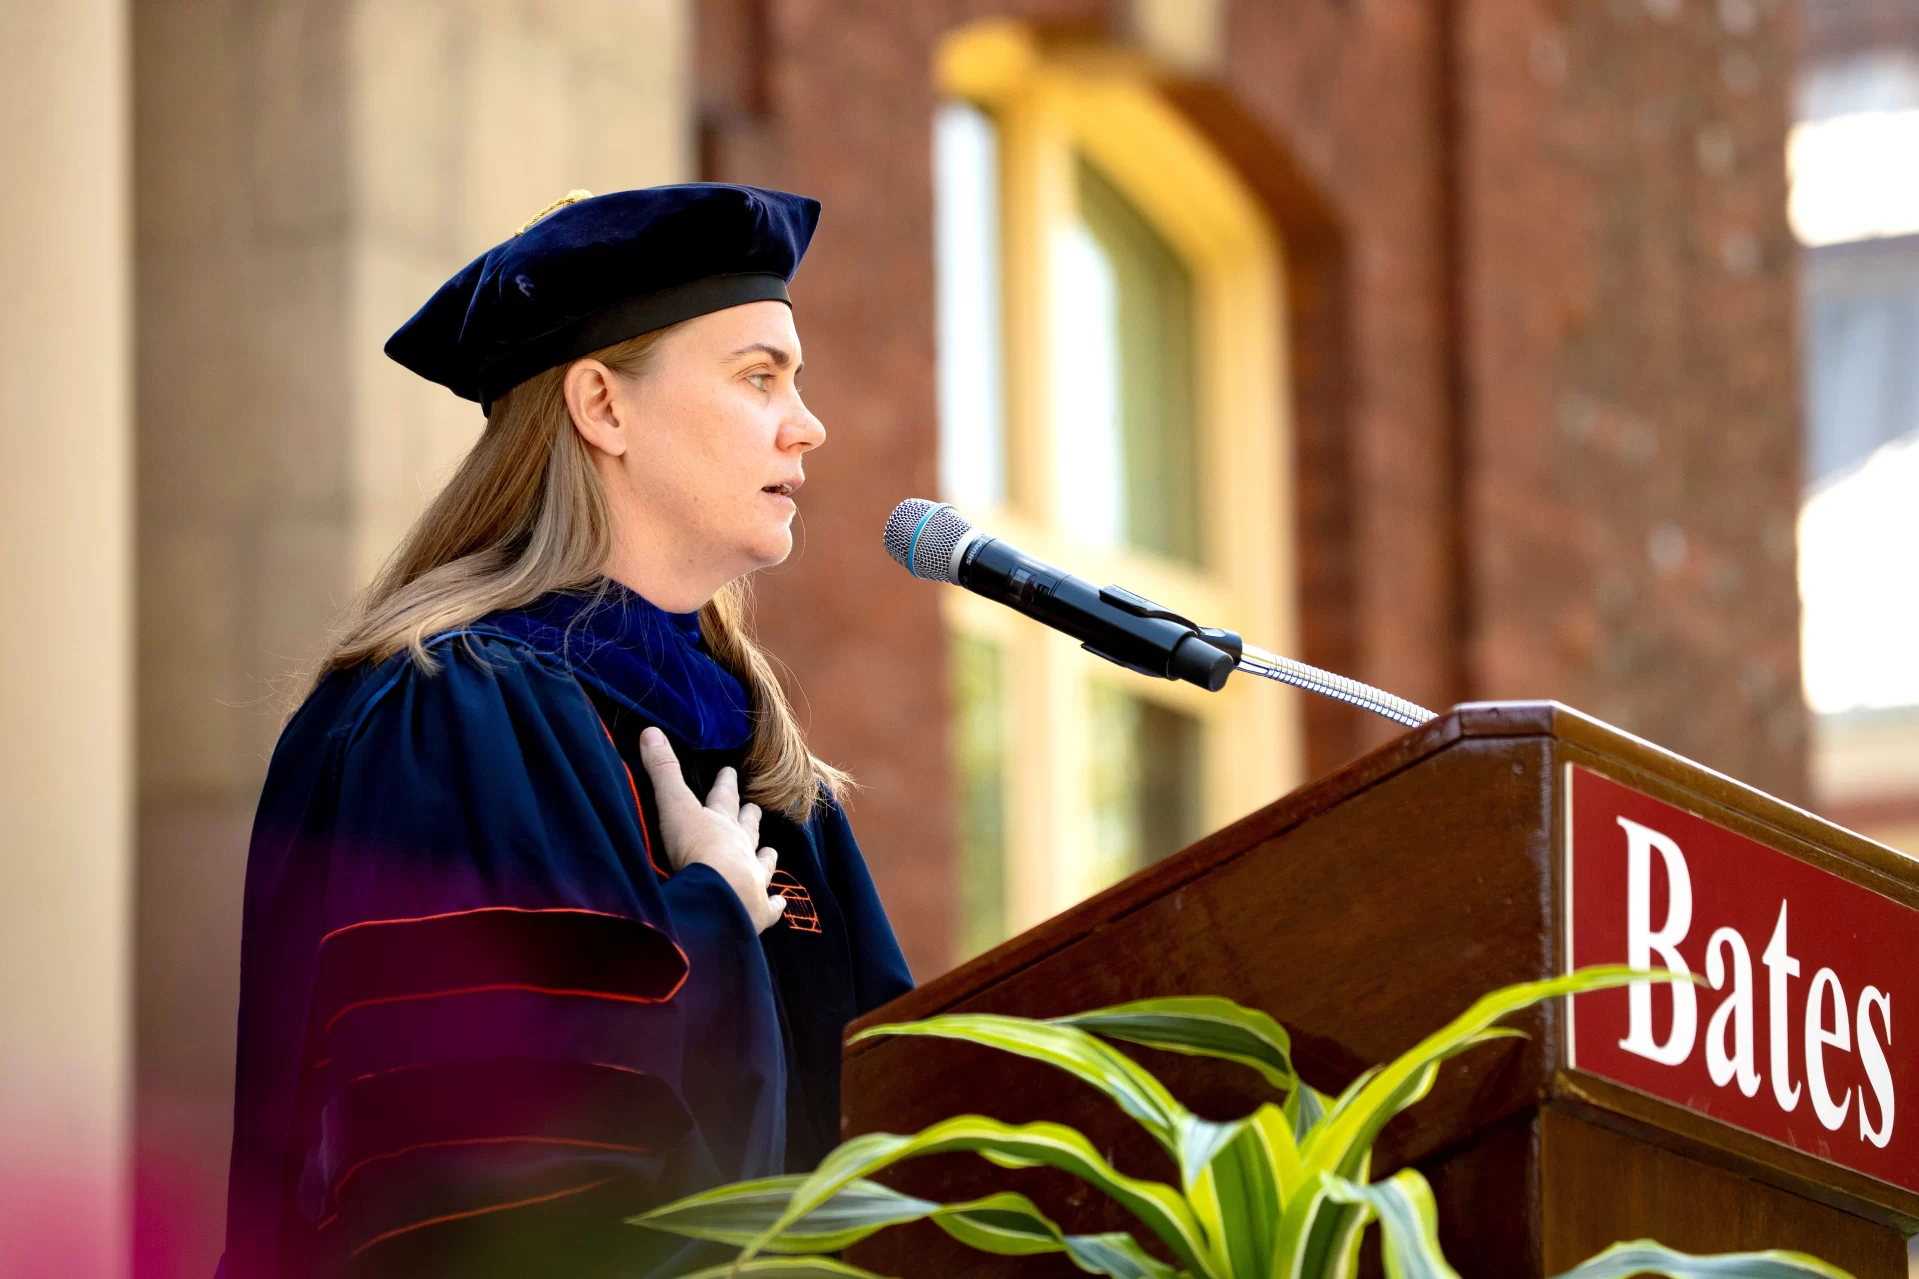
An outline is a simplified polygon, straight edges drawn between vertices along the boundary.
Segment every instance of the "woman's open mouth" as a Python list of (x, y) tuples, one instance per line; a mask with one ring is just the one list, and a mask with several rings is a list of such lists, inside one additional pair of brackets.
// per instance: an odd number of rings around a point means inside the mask
[(798, 486), (792, 483), (779, 483), (762, 487), (763, 492), (790, 500)]

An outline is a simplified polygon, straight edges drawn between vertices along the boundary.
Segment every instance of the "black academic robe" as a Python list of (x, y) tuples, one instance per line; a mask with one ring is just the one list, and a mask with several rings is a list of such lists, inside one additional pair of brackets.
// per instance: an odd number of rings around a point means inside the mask
[[(625, 1216), (713, 1184), (810, 1168), (837, 1141), (839, 1050), (845, 1022), (910, 988), (912, 981), (843, 811), (824, 795), (805, 824), (767, 814), (761, 840), (777, 849), (786, 917), (759, 937), (730, 887), (704, 865), (669, 874), (650, 786), (637, 760), (637, 734), (650, 723), (675, 733), (627, 677), (594, 678), (593, 663), (544, 649), (508, 616), (432, 641), (436, 674), (405, 656), (329, 675), (290, 722), (273, 755), (251, 846), (246, 883), (235, 1124), (224, 1279), (377, 1276), (675, 1275), (731, 1253), (622, 1224)], [(741, 750), (673, 742), (696, 794)]]

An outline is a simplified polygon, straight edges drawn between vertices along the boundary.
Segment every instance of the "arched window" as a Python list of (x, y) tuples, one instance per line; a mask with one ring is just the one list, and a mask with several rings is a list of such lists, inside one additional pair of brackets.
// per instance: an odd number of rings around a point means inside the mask
[[(1211, 624), (1233, 627), (1267, 648), (1289, 648), (1294, 630), (1280, 245), (1263, 211), (1228, 166), (1155, 91), (1135, 58), (1094, 50), (1051, 54), (1014, 25), (991, 24), (960, 31), (944, 44), (938, 73), (946, 99), (936, 123), (942, 497), (1026, 549), (1095, 580), (1119, 582)], [(1135, 675), (1085, 654), (1069, 640), (963, 591), (947, 593), (961, 806), (963, 945), (969, 954), (1036, 922), (1280, 794), (1301, 777), (1300, 713), (1291, 693), (1237, 676), (1220, 695)]]

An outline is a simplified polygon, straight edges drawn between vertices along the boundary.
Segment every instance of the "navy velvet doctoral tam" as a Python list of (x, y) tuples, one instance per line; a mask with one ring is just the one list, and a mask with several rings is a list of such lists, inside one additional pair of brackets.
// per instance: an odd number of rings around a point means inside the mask
[(390, 337), (385, 353), (408, 369), (484, 405), (531, 376), (596, 350), (699, 315), (759, 300), (789, 301), (787, 287), (814, 234), (821, 206), (809, 197), (749, 186), (693, 182), (618, 192), (567, 203), (469, 263)]

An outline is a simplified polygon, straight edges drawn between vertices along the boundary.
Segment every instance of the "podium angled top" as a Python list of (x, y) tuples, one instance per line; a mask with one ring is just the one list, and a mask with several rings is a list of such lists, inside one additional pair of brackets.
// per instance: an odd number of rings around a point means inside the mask
[[(1542, 1005), (1518, 1021), (1529, 1039), (1478, 1050), (1443, 1070), (1433, 1095), (1386, 1130), (1379, 1168), (1427, 1158), (1532, 1107), (1550, 1106), (1876, 1221), (1919, 1227), (1919, 862), (1725, 776), (1554, 702), (1463, 704), (873, 1012), (850, 1029), (962, 1010), (1049, 1016), (1161, 994), (1218, 994), (1268, 1010), (1288, 1027), (1303, 1077), (1329, 1091), (1410, 1046), (1490, 989), (1602, 961), (1685, 967), (1704, 980), (1681, 988), (1654, 983)], [(847, 1127), (901, 1129), (977, 1105), (986, 1058), (885, 1038), (850, 1047), (846, 1060)], [(1241, 1113), (1264, 1096), (1218, 1065), (1147, 1054), (1201, 1112)], [(985, 1109), (1005, 1120), (1057, 1117), (1074, 1105), (1069, 1084), (1021, 1072), (1017, 1094)]]
[(953, 1008), (1009, 972), (1018, 970), (1225, 861), (1239, 857), (1318, 814), (1462, 742), (1552, 738), (1575, 754), (1609, 761), (1665, 791), (1679, 793), (1746, 828), (1764, 828), (1845, 877), (1887, 891), (1919, 910), (1919, 861), (1771, 795), (1562, 704), (1550, 701), (1464, 703), (1258, 810), (944, 974), (854, 1023), (849, 1034), (871, 1025), (930, 1016)]

